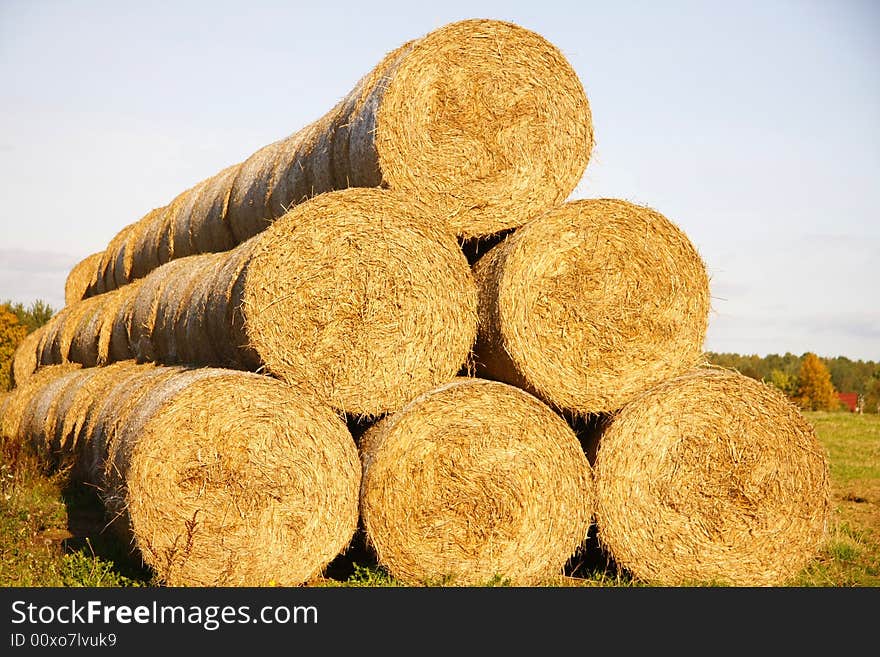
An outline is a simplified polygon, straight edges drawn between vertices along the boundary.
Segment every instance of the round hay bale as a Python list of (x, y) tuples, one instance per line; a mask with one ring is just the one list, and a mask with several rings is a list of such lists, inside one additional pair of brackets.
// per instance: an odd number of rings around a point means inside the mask
[[(453, 377), (466, 361), (476, 333), (476, 289), (470, 270), (454, 237), (421, 205), (388, 190), (354, 188), (321, 195), (295, 208), (260, 235), (242, 281), (241, 307), (248, 341), (269, 372), (286, 381), (312, 384), (319, 396), (346, 413), (372, 416), (395, 410), (417, 395)], [(240, 298), (233, 288), (232, 299)]]
[(111, 379), (112, 384), (104, 394), (104, 399), (93, 407), (86, 423), (86, 438), (81, 445), (81, 455), (84, 471), (88, 473), (88, 480), (101, 491), (106, 493), (107, 489), (108, 466), (107, 457), (111, 450), (121, 427), (127, 422), (128, 415), (148, 400), (152, 385), (172, 377), (185, 370), (181, 367), (162, 367), (151, 366), (142, 368), (132, 368), (132, 376), (115, 376)]
[(89, 367), (97, 365), (98, 356), (98, 342), (106, 304), (119, 293), (116, 289), (112, 291), (91, 297), (73, 306), (66, 327), (59, 333), (62, 341), (61, 351), (63, 362), (67, 360), (79, 363)]
[(40, 343), (46, 331), (41, 326), (41, 328), (31, 332), (19, 343), (13, 353), (11, 367), (13, 387), (18, 386), (25, 382), (37, 369), (39, 362), (39, 351)]
[[(181, 264), (176, 267), (174, 277), (162, 290), (158, 300), (155, 322), (151, 334), (151, 339), (156, 361), (166, 363), (176, 363), (185, 362), (180, 358), (181, 346), (175, 341), (175, 326), (186, 311), (192, 290), (208, 272), (206, 268), (213, 264), (211, 255), (193, 255), (176, 260)], [(161, 275), (166, 269), (161, 269), (156, 272)]]
[(176, 279), (177, 273), (186, 269), (190, 261), (184, 260), (179, 260), (168, 263), (150, 274), (144, 280), (136, 294), (133, 303), (129, 331), (129, 341), (131, 353), (139, 360), (146, 361), (154, 360), (156, 356), (156, 350), (153, 341), (153, 335), (157, 320), (157, 315), (161, 298), (166, 287), (173, 284)]
[(88, 373), (70, 400), (65, 403), (64, 419), (56, 439), (61, 451), (72, 464), (70, 475), (73, 481), (91, 481), (98, 471), (98, 464), (102, 462), (102, 455), (92, 448), (91, 435), (98, 417), (107, 401), (111, 390), (117, 385), (138, 374), (151, 369), (153, 365), (142, 365), (137, 368), (133, 367), (133, 361), (126, 361), (99, 368), (85, 368), (83, 371)]
[(176, 196), (165, 208), (157, 220), (161, 226), (159, 233), (158, 258), (158, 263), (167, 263), (178, 257), (193, 255), (186, 250), (182, 252), (175, 251), (175, 246), (181, 242), (180, 237), (175, 235), (178, 228), (178, 216), (181, 206), (186, 202), (190, 189)]
[(688, 585), (708, 583), (742, 586), (773, 586), (783, 584), (815, 557), (825, 536), (830, 510), (830, 490), (827, 457), (810, 424), (782, 394), (770, 387), (732, 371), (708, 369), (695, 371), (660, 384), (620, 410), (600, 440), (595, 470), (597, 500), (596, 515), (599, 540), (617, 563), (638, 578), (662, 585)]
[(33, 418), (29, 416), (25, 417), (26, 412), (34, 397), (39, 393), (43, 386), (64, 374), (80, 369), (79, 365), (73, 364), (65, 364), (61, 365), (52, 365), (39, 368), (29, 377), (10, 391), (0, 418), (0, 436), (6, 439), (19, 441), (25, 434), (21, 431), (24, 421), (32, 422)]
[(77, 366), (63, 365), (44, 368), (40, 375), (31, 377), (19, 400), (10, 404), (8, 410), (18, 417), (12, 418), (8, 435), (13, 436), (20, 443), (29, 445), (38, 454), (47, 459), (50, 455), (50, 444), (54, 436), (55, 416), (55, 409), (59, 396), (68, 384), (71, 377), (75, 377), (80, 370)]
[(455, 585), (483, 585), (497, 577), (519, 584), (539, 584), (562, 572), (565, 564), (587, 537), (593, 502), (590, 466), (576, 437), (565, 421), (536, 398), (517, 388), (497, 382), (462, 378), (432, 390), (367, 430), (361, 441), (362, 463), (361, 514), (368, 539), (380, 561), (394, 577), (411, 584), (439, 582)]
[(103, 251), (89, 255), (74, 266), (69, 273), (66, 279), (65, 286), (65, 304), (69, 305), (83, 299), (86, 295), (88, 290), (97, 280), (99, 265), (103, 256)]
[(241, 164), (232, 183), (228, 204), (231, 230), (237, 244), (252, 237), (268, 227), (272, 217), (266, 214), (267, 198), (277, 155), (285, 145), (285, 140), (279, 140), (257, 151)]
[[(315, 142), (317, 132), (322, 125), (315, 121), (283, 140), (283, 144), (279, 149), (273, 166), (274, 170), (267, 197), (267, 207), (269, 215), (274, 218), (283, 216), (294, 206), (310, 198), (311, 185), (309, 179), (311, 145)], [(381, 179), (377, 177), (372, 186), (378, 185)]]
[(186, 303), (181, 309), (174, 327), (174, 338), (179, 350), (178, 356), (182, 362), (201, 364), (221, 364), (223, 359), (215, 348), (208, 329), (209, 324), (213, 323), (207, 313), (207, 303), (212, 291), (211, 286), (215, 279), (215, 275), (229, 258), (227, 253), (205, 255), (194, 285), (189, 291)]
[(173, 253), (175, 258), (199, 253), (193, 246), (193, 237), (191, 229), (191, 221), (193, 212), (206, 190), (211, 184), (210, 178), (200, 182), (185, 192), (184, 197), (180, 205), (179, 210), (174, 218), (173, 236), (174, 242)]
[(140, 229), (136, 232), (126, 250), (131, 256), (131, 260), (129, 280), (133, 281), (141, 278), (160, 265), (158, 257), (159, 231), (161, 227), (161, 218), (165, 208), (161, 207), (152, 210), (139, 221)]
[[(131, 348), (130, 336), (131, 324), (134, 308), (134, 304), (142, 284), (144, 280), (136, 280), (119, 290), (119, 295), (114, 313), (111, 317), (108, 311), (99, 340), (99, 364), (104, 366), (108, 363), (130, 359), (135, 356)], [(104, 343), (105, 337), (107, 341), (106, 347)]]
[(193, 247), (196, 253), (220, 252), (229, 250), (237, 245), (231, 227), (226, 219), (228, 202), (232, 185), (241, 164), (236, 164), (225, 169), (211, 178), (194, 207), (190, 219), (190, 225)]
[(123, 251), (130, 232), (134, 229), (138, 222), (132, 222), (121, 229), (109, 242), (98, 265), (97, 277), (94, 283), (87, 292), (87, 296), (91, 296), (115, 289), (116, 285), (116, 270), (120, 252)]
[(473, 270), (480, 290), (480, 327), (475, 352), (478, 375), (523, 387), (558, 408), (582, 415), (614, 411), (656, 383), (689, 370), (701, 360), (709, 313), (709, 286), (705, 265), (686, 235), (664, 216), (648, 208), (615, 199), (573, 200), (522, 226), (478, 260)]
[(349, 544), (357, 525), (360, 466), (354, 443), (342, 420), (329, 409), (281, 382), (259, 375), (215, 369), (197, 369), (149, 385), (149, 398), (126, 415), (108, 458), (107, 510), (124, 518), (145, 561), (169, 585), (226, 586), (280, 584), (297, 586), (318, 573)]
[(581, 179), (593, 146), (591, 112), (581, 81), (560, 51), (541, 36), (514, 24), (491, 20), (466, 20), (446, 25), (417, 41), (397, 61), (382, 88), (373, 126), (366, 121), (357, 129), (372, 131), (382, 177), (389, 187), (416, 196), (436, 209), (462, 237), (475, 237), (517, 226), (566, 199)]
[(59, 457), (59, 463), (62, 467), (75, 465), (76, 447), (75, 441), (78, 428), (74, 414), (82, 403), (81, 396), (85, 388), (89, 390), (91, 396), (102, 394), (106, 389), (96, 389), (88, 387), (89, 381), (99, 373), (104, 371), (104, 368), (87, 367), (74, 371), (74, 376), (69, 377), (69, 382), (58, 395), (58, 399), (56, 403), (54, 420), (51, 426), (47, 428), (47, 441), (51, 446), (53, 453)]
[(37, 347), (38, 365), (51, 365), (61, 362), (60, 349), (60, 345), (58, 339), (58, 333), (62, 328), (72, 306), (65, 306), (59, 312), (52, 316), (48, 322), (36, 332), (42, 333)]
[(492, 20), (465, 20), (447, 25), (390, 52), (330, 111), (301, 130), (254, 153), (251, 157), (180, 194), (164, 210), (159, 230), (158, 264), (196, 253), (228, 248), (257, 233), (296, 204), (324, 192), (349, 187), (387, 187), (414, 198), (435, 209), (437, 219), (463, 238), (486, 236), (518, 226), (569, 197), (584, 173), (594, 144), (590, 106), (579, 78), (560, 51), (540, 35), (511, 23)]
[(204, 282), (208, 289), (206, 294), (205, 309), (200, 319), (207, 341), (213, 346), (219, 358), (218, 364), (229, 367), (245, 369), (257, 369), (261, 363), (259, 355), (252, 349), (245, 329), (241, 295), (244, 279), (260, 238), (256, 236), (232, 250), (215, 271), (210, 281)]

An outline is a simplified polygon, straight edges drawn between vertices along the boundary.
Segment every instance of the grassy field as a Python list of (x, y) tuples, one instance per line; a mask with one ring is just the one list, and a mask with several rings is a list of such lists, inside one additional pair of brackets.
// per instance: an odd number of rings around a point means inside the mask
[[(44, 473), (38, 459), (13, 445), (3, 445), (0, 457), (0, 586), (155, 586), (151, 573), (113, 536), (104, 531), (102, 507), (93, 491), (81, 485), (69, 485), (62, 473)], [(831, 466), (835, 515), (830, 538), (818, 558), (789, 583), (793, 586), (829, 587), (880, 586), (880, 416), (814, 412), (806, 413), (828, 453)], [(359, 534), (348, 553), (336, 559), (322, 576), (308, 584), (312, 586), (392, 586), (397, 584), (374, 563)], [(583, 556), (569, 565), (566, 576), (546, 583), (552, 586), (637, 586), (605, 560), (591, 537)], [(486, 584), (503, 585), (503, 580)]]

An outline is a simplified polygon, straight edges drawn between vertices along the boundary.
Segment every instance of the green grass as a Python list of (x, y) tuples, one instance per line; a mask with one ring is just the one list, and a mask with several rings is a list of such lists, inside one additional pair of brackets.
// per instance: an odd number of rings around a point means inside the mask
[[(93, 491), (82, 485), (70, 484), (63, 473), (45, 473), (41, 460), (14, 445), (0, 445), (0, 586), (155, 586), (152, 573), (109, 532), (105, 531), (101, 505)], [(849, 587), (880, 586), (880, 416), (843, 413), (813, 412), (804, 414), (814, 427), (829, 456), (834, 512), (830, 535), (820, 555), (789, 583), (793, 587)], [(387, 587), (402, 585), (377, 564), (358, 533), (351, 549), (336, 559), (322, 576), (308, 582), (308, 586)], [(645, 585), (616, 570), (598, 549), (592, 536), (584, 551), (567, 566), (566, 575), (544, 583), (548, 586), (631, 587)], [(507, 586), (510, 582), (497, 578), (486, 582), (484, 586)], [(445, 585), (440, 581), (428, 584)]]

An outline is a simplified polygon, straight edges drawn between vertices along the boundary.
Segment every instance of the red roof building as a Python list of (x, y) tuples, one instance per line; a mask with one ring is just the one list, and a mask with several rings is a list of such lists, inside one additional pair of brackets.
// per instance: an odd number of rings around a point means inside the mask
[(838, 392), (838, 397), (841, 402), (852, 412), (856, 411), (858, 407), (859, 397), (858, 393), (853, 392), (849, 393), (844, 393)]

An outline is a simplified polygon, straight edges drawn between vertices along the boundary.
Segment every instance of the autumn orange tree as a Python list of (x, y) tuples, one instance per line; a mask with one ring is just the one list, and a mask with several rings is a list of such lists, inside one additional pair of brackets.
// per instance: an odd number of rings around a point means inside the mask
[(823, 362), (814, 353), (806, 353), (803, 358), (798, 377), (797, 391), (794, 400), (800, 407), (806, 410), (836, 410), (840, 409), (840, 403), (832, 382), (830, 372)]
[(0, 391), (5, 391), (9, 389), (11, 382), (11, 365), (13, 353), (18, 345), (28, 332), (27, 327), (20, 323), (15, 313), (5, 306), (0, 306)]

